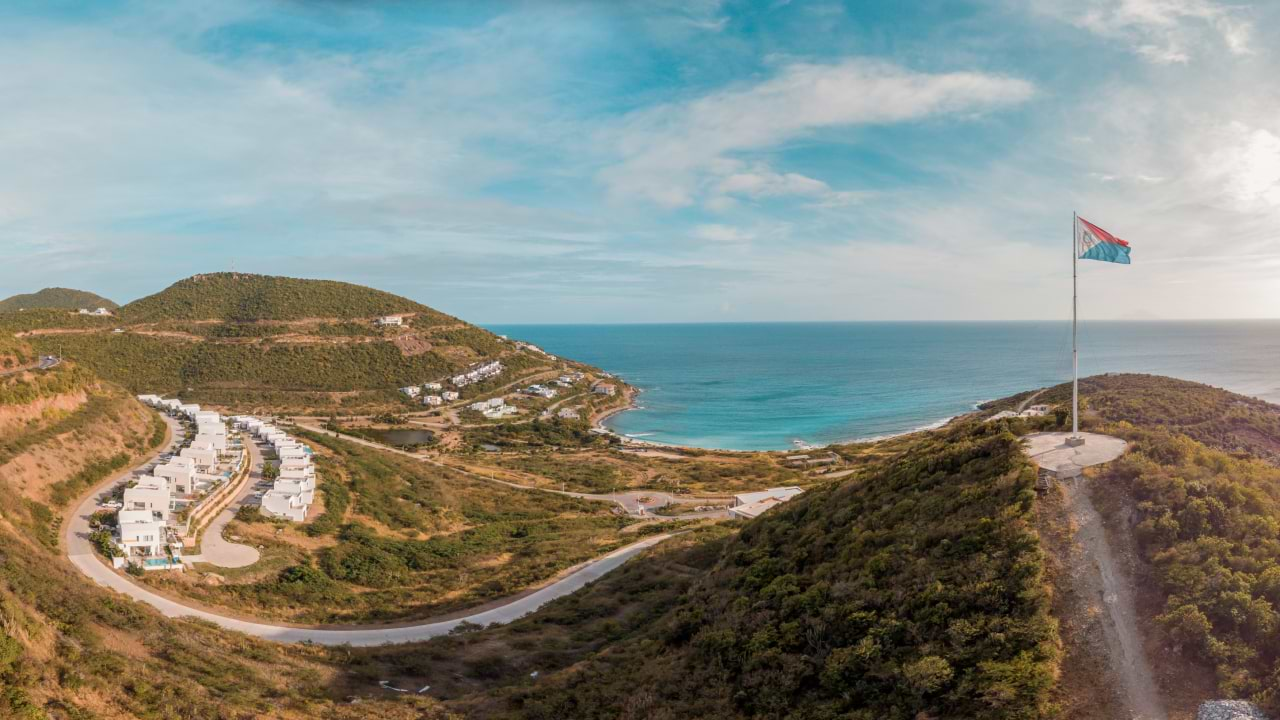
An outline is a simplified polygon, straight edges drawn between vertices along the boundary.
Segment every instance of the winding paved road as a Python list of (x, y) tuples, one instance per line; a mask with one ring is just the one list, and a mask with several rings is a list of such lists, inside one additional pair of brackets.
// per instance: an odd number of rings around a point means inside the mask
[(124, 575), (111, 568), (96, 556), (89, 540), (89, 518), (97, 508), (97, 499), (105, 490), (129, 476), (132, 472), (150, 465), (158, 455), (171, 449), (181, 436), (176, 423), (170, 417), (162, 415), (175, 431), (173, 440), (146, 462), (129, 471), (117, 475), (97, 486), (76, 509), (66, 526), (64, 534), (68, 558), (77, 569), (100, 585), (152, 606), (166, 616), (174, 618), (192, 617), (211, 622), (223, 628), (278, 642), (308, 642), (327, 645), (371, 646), (421, 641), (447, 634), (463, 623), (484, 625), (509, 623), (538, 609), (547, 602), (574, 592), (619, 566), (634, 556), (672, 536), (668, 534), (657, 535), (613, 551), (600, 558), (585, 563), (542, 588), (497, 607), (453, 619), (396, 626), (372, 626), (349, 628), (302, 627), (247, 621), (187, 606), (134, 583)]

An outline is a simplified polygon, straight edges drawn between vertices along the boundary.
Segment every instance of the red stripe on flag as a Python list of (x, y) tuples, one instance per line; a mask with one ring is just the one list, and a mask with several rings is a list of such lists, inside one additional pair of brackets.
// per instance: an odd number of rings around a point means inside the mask
[(1084, 224), (1101, 241), (1128, 247), (1130, 243), (1118, 238), (1113, 235), (1082, 218), (1078, 218), (1080, 222)]

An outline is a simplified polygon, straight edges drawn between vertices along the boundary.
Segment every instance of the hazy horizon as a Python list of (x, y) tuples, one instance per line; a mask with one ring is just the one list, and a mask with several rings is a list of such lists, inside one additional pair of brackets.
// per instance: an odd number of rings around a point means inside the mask
[(1, 293), (6, 296), (54, 285), (89, 290), (123, 303), (197, 273), (229, 270), (349, 281), (395, 292), (471, 321), (492, 324), (673, 322), (1053, 320), (1070, 316), (1070, 221), (1073, 210), (1133, 244), (1133, 265), (1081, 264), (1082, 319), (1268, 319), (1280, 317), (1274, 273), (1280, 260), (1280, 92), (1271, 81), (1280, 63), (1270, 37), (1280, 26), (1280, 5), (1209, 0), (1091, 0), (1066, 6), (1045, 0), (978, 0), (922, 6), (776, 0), (632, 3), (548, 2), (337, 4), (250, 2), (152, 4), (119, 0), (105, 3), (17, 2), (0, 7), (0, 65), (9, 106), (0, 118), (0, 161), (14, 170), (0, 180)]

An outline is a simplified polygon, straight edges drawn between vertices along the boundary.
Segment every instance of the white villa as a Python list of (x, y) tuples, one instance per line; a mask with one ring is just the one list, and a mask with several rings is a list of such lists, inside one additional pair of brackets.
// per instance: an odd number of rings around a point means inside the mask
[(591, 393), (608, 396), (614, 396), (616, 393), (616, 387), (611, 384), (602, 382), (598, 382), (591, 386)]
[(452, 402), (456, 401), (460, 399), (460, 394), (455, 391), (443, 391), (441, 394), (442, 399), (446, 402)]
[(439, 395), (427, 395), (423, 397), (423, 404), (430, 406), (441, 406), (445, 400)]
[(1035, 405), (1032, 405), (1020, 413), (1018, 414), (1023, 417), (1035, 417), (1047, 415), (1050, 411), (1050, 407), (1045, 404), (1039, 404)]
[[(227, 480), (230, 473), (219, 466), (228, 456), (228, 431), (224, 419), (218, 412), (202, 410), (197, 404), (184, 404), (177, 398), (166, 399), (154, 394), (137, 395), (140, 402), (196, 424), (196, 436), (165, 462), (153, 468), (149, 474), (135, 478), (135, 485), (124, 489), (118, 521), (117, 541), (129, 557), (146, 556), (163, 556), (170, 561), (181, 553), (181, 543), (170, 545), (171, 551), (165, 552), (169, 528), (181, 525), (172, 513), (199, 499), (210, 488)], [(179, 566), (175, 562), (146, 563), (145, 569), (171, 569)], [(122, 560), (117, 558), (117, 568)]]
[(789, 500), (804, 492), (800, 487), (787, 487), (771, 488), (766, 490), (735, 495), (735, 500), (729, 511), (731, 516), (744, 519), (753, 519), (775, 506)]
[(443, 387), (442, 383), (438, 382), (429, 382), (423, 384), (422, 387), (424, 391), (441, 391)]
[(381, 327), (394, 326), (398, 327), (403, 325), (403, 318), (398, 315), (391, 315), (387, 316), (383, 316), (376, 319), (376, 324)]
[(171, 484), (178, 484), (190, 486), (194, 482), (196, 472), (195, 463), (190, 457), (172, 457), (168, 462), (153, 469), (152, 474), (157, 477), (164, 478)]
[(579, 411), (573, 408), (563, 408), (557, 413), (557, 417), (564, 419), (579, 419), (580, 415)]
[(464, 373), (451, 377), (450, 382), (457, 387), (462, 387), (476, 383), (496, 376), (502, 373), (504, 368), (501, 362), (497, 361), (492, 361), (480, 365)]
[(182, 449), (179, 453), (179, 458), (188, 458), (192, 460), (194, 468), (197, 472), (207, 472), (218, 463), (218, 452), (210, 445), (201, 446), (194, 443), (190, 446)]
[[(297, 493), (292, 493), (282, 489), (273, 488), (262, 497), (261, 510), (266, 515), (277, 517), (282, 517), (295, 522), (300, 522), (305, 520), (308, 509), (308, 505), (304, 503), (301, 495)], [(275, 484), (281, 484), (278, 479)]]
[(422, 390), (420, 386), (408, 386), (400, 388), (400, 392), (411, 398), (416, 398), (420, 395)]
[(305, 520), (310, 506), (314, 501), (314, 494), (316, 486), (315, 469), (311, 462), (311, 452), (306, 446), (282, 431), (256, 418), (248, 416), (239, 416), (233, 419), (238, 426), (254, 434), (260, 439), (270, 444), (275, 451), (279, 461), (278, 474), (271, 489), (263, 495), (260, 509), (263, 514), (274, 517), (281, 517), (297, 522)]
[(82, 308), (77, 311), (80, 315), (107, 316), (112, 316), (113, 314), (111, 311), (104, 307), (100, 307), (93, 310)]
[(167, 536), (167, 529), (164, 521), (155, 519), (152, 512), (148, 510), (139, 510), (121, 509), (117, 515), (119, 538), (118, 543), (127, 557), (148, 556), (159, 556), (163, 554)]
[(136, 485), (125, 489), (123, 496), (123, 510), (144, 511), (151, 513), (152, 518), (162, 523), (167, 522), (169, 513), (172, 509), (171, 483), (165, 478), (154, 476), (144, 476), (139, 478)]
[(208, 432), (206, 427), (199, 427), (197, 433), (191, 444), (192, 447), (201, 446), (205, 446), (211, 448), (219, 453), (227, 451), (227, 438), (224, 427), (220, 433)]
[(503, 397), (498, 397), (484, 401), (476, 402), (469, 405), (468, 409), (482, 413), (486, 418), (495, 419), (517, 414), (519, 409), (506, 403)]
[(540, 384), (536, 384), (529, 387), (525, 390), (526, 393), (546, 399), (551, 399), (557, 396), (558, 391)]

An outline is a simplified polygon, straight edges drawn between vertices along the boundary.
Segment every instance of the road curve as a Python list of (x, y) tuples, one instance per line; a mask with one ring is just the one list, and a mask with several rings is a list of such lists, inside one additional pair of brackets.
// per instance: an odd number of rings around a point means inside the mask
[(211, 622), (223, 628), (278, 642), (308, 642), (326, 645), (372, 646), (421, 641), (447, 634), (464, 622), (484, 625), (509, 623), (536, 610), (547, 602), (574, 592), (619, 566), (636, 555), (672, 536), (668, 534), (657, 535), (615, 550), (597, 559), (584, 563), (561, 578), (531, 593), (494, 608), (449, 620), (399, 626), (372, 626), (348, 628), (302, 627), (247, 621), (187, 606), (142, 587), (109, 567), (96, 556), (89, 540), (88, 518), (97, 508), (97, 496), (133, 471), (129, 470), (98, 485), (75, 510), (63, 533), (70, 562), (85, 575), (100, 585), (152, 606), (164, 615), (173, 618), (191, 617)]
[(223, 628), (278, 642), (308, 642), (326, 645), (372, 646), (421, 641), (445, 635), (465, 622), (481, 625), (509, 623), (536, 610), (547, 602), (572, 593), (626, 562), (630, 558), (670, 537), (665, 534), (646, 539), (619, 549), (581, 566), (570, 574), (532, 593), (495, 608), (450, 620), (402, 626), (372, 626), (360, 628), (334, 629), (286, 626), (247, 621), (193, 608), (161, 596), (133, 583), (107, 566), (92, 554), (71, 554), (68, 559), (83, 573), (99, 584), (150, 605), (169, 618), (191, 617), (209, 621)]

